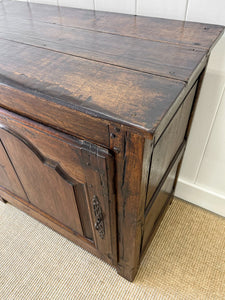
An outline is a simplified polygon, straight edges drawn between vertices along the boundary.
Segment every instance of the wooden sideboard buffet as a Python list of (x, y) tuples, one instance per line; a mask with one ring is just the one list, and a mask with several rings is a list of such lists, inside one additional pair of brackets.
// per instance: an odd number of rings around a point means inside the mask
[(224, 28), (220, 26), (92, 11), (9, 1), (2, 1), (0, 6), (0, 194), (2, 201), (11, 203), (112, 265), (123, 277), (133, 281), (140, 262), (170, 202), (176, 180), (178, 167), (184, 151), (199, 83), (207, 62), (210, 51), (223, 32)]

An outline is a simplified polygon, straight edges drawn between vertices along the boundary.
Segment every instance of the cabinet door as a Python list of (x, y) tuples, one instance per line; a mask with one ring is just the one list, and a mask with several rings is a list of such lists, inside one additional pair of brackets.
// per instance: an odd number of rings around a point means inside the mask
[[(58, 132), (47, 127), (23, 118), (8, 113), (2, 109), (0, 117), (0, 137), (5, 150), (11, 162), (11, 166), (15, 171), (22, 188), (25, 192), (27, 199), (21, 193), (17, 192), (21, 202), (25, 203), (24, 199), (28, 203), (29, 207), (34, 209), (45, 219), (44, 222), (54, 228), (54, 223), (59, 227), (63, 229), (63, 231), (57, 230), (68, 236), (65, 231), (71, 233), (82, 241), (82, 245), (86, 244), (97, 249), (102, 254), (110, 260), (116, 260), (115, 229), (114, 223), (115, 219), (115, 206), (113, 190), (113, 159), (108, 150), (90, 143)], [(8, 184), (4, 183), (6, 191)]]
[(16, 173), (11, 163), (7, 153), (1, 140), (0, 141), (0, 191), (2, 191), (2, 193), (7, 191), (7, 193), (12, 195), (14, 197), (19, 197), (26, 201), (27, 201), (27, 198), (25, 193), (20, 183)]

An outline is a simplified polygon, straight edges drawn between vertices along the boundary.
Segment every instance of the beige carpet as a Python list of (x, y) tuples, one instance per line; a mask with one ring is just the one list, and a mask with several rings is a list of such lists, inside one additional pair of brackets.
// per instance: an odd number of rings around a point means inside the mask
[(179, 200), (174, 200), (165, 217), (163, 222), (146, 254), (134, 283), (128, 282), (119, 276), (114, 269), (61, 236), (10, 205), (5, 205), (0, 202), (0, 300), (21, 299), (136, 299), (225, 299), (225, 219)]

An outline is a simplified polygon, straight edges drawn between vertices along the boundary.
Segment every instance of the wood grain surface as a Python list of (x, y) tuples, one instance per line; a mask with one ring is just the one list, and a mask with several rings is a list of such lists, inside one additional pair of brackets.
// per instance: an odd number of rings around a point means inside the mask
[(199, 63), (207, 53), (206, 50), (167, 43), (163, 43), (134, 37), (115, 35), (108, 33), (78, 28), (74, 28), (52, 24), (33, 21), (31, 26), (29, 20), (21, 20), (20, 18), (8, 17), (7, 21), (4, 19), (0, 20), (0, 38), (15, 41), (22, 43), (56, 51), (79, 57), (129, 69), (171, 78), (184, 81), (188, 81), (191, 75)]
[(153, 132), (186, 85), (204, 68), (204, 63), (199, 70), (200, 62), (205, 61), (213, 45), (223, 32), (223, 27), (219, 26), (141, 17), (130, 16), (126, 15), (67, 8), (62, 8), (38, 4), (14, 3), (3, 1), (0, 17), (0, 76), (1, 81), (11, 80), (20, 86), (29, 88), (46, 96), (53, 96), (55, 102), (61, 101), (62, 105), (87, 114), (132, 126), (144, 131)]
[(1, 16), (7, 19), (10, 15), (16, 17), (20, 16), (23, 19), (39, 21), (45, 23), (58, 24), (62, 26), (75, 27), (125, 36), (137, 37), (142, 39), (158, 41), (175, 44), (184, 45), (190, 45), (196, 48), (204, 48), (208, 50), (214, 44), (218, 37), (223, 31), (223, 27), (218, 25), (205, 24), (172, 20), (150, 17), (135, 16), (115, 13), (78, 9), (45, 5), (30, 3), (13, 3), (9, 1), (5, 1), (1, 3), (2, 9)]

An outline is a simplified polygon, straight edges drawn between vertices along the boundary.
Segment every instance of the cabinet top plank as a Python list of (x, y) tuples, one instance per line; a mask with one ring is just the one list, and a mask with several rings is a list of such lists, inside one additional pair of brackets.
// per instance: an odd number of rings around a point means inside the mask
[(7, 20), (0, 18), (0, 38), (11, 40), (43, 48), (48, 49), (83, 58), (142, 72), (157, 75), (187, 82), (201, 61), (207, 54), (206, 50), (183, 46), (136, 38), (106, 33), (90, 30), (53, 25), (49, 23), (45, 24), (41, 22), (33, 21), (31, 27), (30, 20), (21, 20), (20, 18), (8, 17)]
[(42, 4), (13, 2), (4, 0), (0, 4), (2, 7), (2, 11), (0, 14), (7, 19), (10, 16), (19, 17), (22, 19), (39, 21), (45, 23), (57, 24), (63, 26), (87, 29), (95, 31), (105, 32), (118, 35), (134, 37), (149, 40), (158, 41), (182, 45), (191, 45), (197, 48), (201, 48), (210, 49), (219, 36), (223, 31), (223, 27), (218, 25), (205, 24), (192, 22), (188, 22), (151, 17), (135, 16), (123, 14), (88, 10), (49, 5)]
[(11, 41), (0, 40), (0, 80), (5, 84), (14, 85), (25, 90), (27, 87), (35, 93), (39, 92), (46, 96), (51, 96), (48, 101), (54, 101), (64, 106), (90, 114), (94, 116), (104, 118), (128, 125), (133, 124), (141, 129), (145, 129), (146, 125), (153, 127), (155, 122), (165, 113), (165, 106), (168, 108), (182, 91), (185, 84), (183, 82), (126, 69), (76, 57), (67, 55), (60, 53)]
[(5, 84), (15, 83), (17, 87), (26, 88), (34, 93), (40, 93), (50, 101), (54, 101), (73, 110), (81, 111), (96, 117), (124, 124), (152, 134), (168, 111), (181, 95), (185, 96), (189, 86), (204, 67), (211, 49), (223, 32), (222, 26), (167, 20), (93, 11), (19, 2), (3, 1), (0, 5), (0, 81)]

